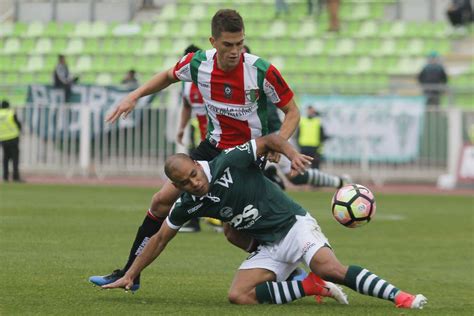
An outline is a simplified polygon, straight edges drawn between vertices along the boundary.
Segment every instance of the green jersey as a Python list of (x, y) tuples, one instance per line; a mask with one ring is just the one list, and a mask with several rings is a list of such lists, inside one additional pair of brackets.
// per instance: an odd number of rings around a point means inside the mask
[(168, 225), (173, 229), (177, 229), (190, 219), (196, 217), (212, 217), (229, 223), (233, 227), (238, 230), (244, 231), (263, 244), (277, 241), (284, 237), (296, 221), (295, 215), (305, 215), (306, 211), (291, 199), (276, 185), (265, 177), (255, 163), (257, 158), (255, 141), (251, 140), (245, 144), (225, 150), (211, 162), (199, 161), (207, 175), (210, 185), (210, 189), (208, 193), (200, 198), (184, 192), (172, 208), (167, 220)]

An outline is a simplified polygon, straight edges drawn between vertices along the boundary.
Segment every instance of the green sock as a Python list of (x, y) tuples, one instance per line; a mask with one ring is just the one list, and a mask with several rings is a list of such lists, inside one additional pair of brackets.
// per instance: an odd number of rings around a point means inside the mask
[(399, 289), (394, 286), (386, 281), (380, 278), (366, 269), (358, 266), (354, 266), (350, 265), (344, 280), (344, 285), (348, 286), (353, 290), (363, 294), (384, 299), (389, 300), (393, 302), (397, 293), (399, 292)]
[(259, 303), (282, 304), (288, 303), (292, 301), (300, 298), (305, 295), (301, 281), (284, 281), (282, 282), (265, 282), (257, 285), (256, 289), (256, 293), (257, 299)]

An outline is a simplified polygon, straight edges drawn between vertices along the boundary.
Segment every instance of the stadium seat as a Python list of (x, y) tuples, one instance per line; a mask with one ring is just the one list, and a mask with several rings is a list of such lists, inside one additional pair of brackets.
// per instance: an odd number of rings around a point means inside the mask
[(14, 24), (9, 22), (2, 22), (4, 23), (0, 23), (0, 38), (3, 38), (8, 37), (13, 35), (14, 29)]
[(160, 13), (157, 18), (158, 21), (168, 21), (175, 20), (177, 17), (177, 5), (173, 3), (169, 3), (164, 5)]
[(125, 23), (123, 24), (119, 24), (112, 28), (111, 32), (113, 36), (124, 37), (135, 36), (141, 34), (142, 29), (140, 24), (136, 23)]
[(160, 42), (156, 39), (148, 39), (143, 42), (143, 46), (141, 47), (137, 47), (134, 52), (135, 55), (140, 55), (138, 56), (145, 55), (156, 55), (160, 50)]
[(162, 21), (155, 23), (152, 27), (149, 33), (145, 34), (145, 36), (152, 38), (159, 38), (163, 37), (168, 36), (169, 32), (168, 28), (168, 24), (165, 22)]
[(95, 83), (98, 85), (109, 85), (113, 84), (113, 80), (111, 75), (108, 73), (99, 73), (96, 78)]
[(64, 51), (64, 54), (69, 55), (75, 55), (82, 54), (84, 50), (84, 42), (82, 39), (78, 38), (73, 38), (69, 40), (66, 47)]
[(285, 22), (281, 20), (275, 20), (270, 26), (267, 32), (265, 32), (262, 36), (266, 38), (279, 38), (283, 37), (287, 35), (287, 26)]
[(83, 55), (83, 56), (78, 57), (74, 67), (72, 67), (72, 71), (77, 73), (81, 73), (89, 71), (92, 67), (92, 61), (91, 57), (87, 55)]
[(44, 69), (44, 62), (43, 57), (39, 56), (30, 56), (26, 65), (23, 69), (20, 69), (24, 72), (35, 72), (40, 71)]
[(25, 37), (34, 38), (42, 36), (45, 28), (44, 24), (41, 22), (33, 22), (29, 24), (28, 25), (27, 29), (23, 36)]
[(13, 38), (8, 38), (5, 42), (4, 46), (1, 52), (2, 55), (13, 55), (19, 53), (21, 48), (20, 40), (17, 38), (11, 37)]
[(47, 54), (51, 52), (52, 50), (52, 42), (50, 38), (41, 38), (37, 40), (36, 45), (32, 52), (32, 53), (37, 54)]

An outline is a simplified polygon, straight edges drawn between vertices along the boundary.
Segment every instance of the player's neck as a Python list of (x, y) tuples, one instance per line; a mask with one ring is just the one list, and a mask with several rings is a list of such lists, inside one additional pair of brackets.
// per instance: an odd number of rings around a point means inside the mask
[(217, 67), (221, 70), (225, 72), (229, 72), (233, 70), (237, 67), (237, 65), (233, 67), (228, 66), (223, 64), (220, 60), (218, 56), (217, 55), (216, 61), (217, 59)]

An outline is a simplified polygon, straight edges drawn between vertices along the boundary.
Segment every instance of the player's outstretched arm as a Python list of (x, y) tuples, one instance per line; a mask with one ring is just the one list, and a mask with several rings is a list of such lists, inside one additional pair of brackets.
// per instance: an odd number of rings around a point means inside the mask
[(295, 101), (293, 97), (286, 105), (280, 108), (285, 114), (284, 120), (283, 121), (279, 133), (280, 136), (287, 140), (293, 135), (299, 124), (300, 118), (300, 113)]
[(120, 288), (124, 288), (128, 291), (133, 285), (133, 280), (139, 275), (141, 271), (155, 260), (162, 252), (170, 240), (177, 234), (177, 230), (174, 230), (169, 227), (165, 221), (161, 228), (156, 234), (152, 236), (144, 248), (142, 253), (137, 257), (130, 268), (122, 278), (113, 283), (106, 285), (101, 287), (105, 289)]
[(113, 112), (108, 115), (105, 122), (111, 123), (115, 122), (119, 117), (123, 115), (125, 117), (133, 110), (136, 105), (137, 100), (142, 97), (158, 92), (164, 89), (169, 86), (169, 85), (178, 81), (174, 76), (173, 71), (173, 67), (167, 70), (159, 73), (154, 76), (147, 82), (135, 90), (130, 93), (122, 100), (120, 102)]
[(276, 134), (271, 134), (255, 139), (257, 147), (256, 149), (257, 153), (257, 157), (263, 155), (270, 151), (281, 153), (285, 155), (291, 161), (292, 171), (300, 173), (304, 173), (307, 167), (310, 165), (313, 158), (302, 154), (297, 151), (289, 142), (282, 137)]

